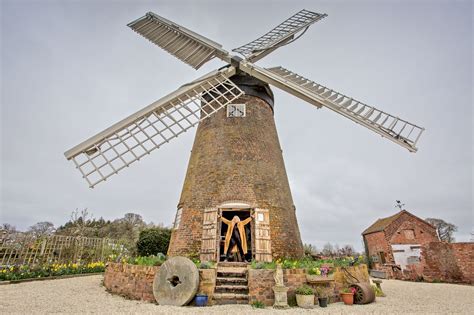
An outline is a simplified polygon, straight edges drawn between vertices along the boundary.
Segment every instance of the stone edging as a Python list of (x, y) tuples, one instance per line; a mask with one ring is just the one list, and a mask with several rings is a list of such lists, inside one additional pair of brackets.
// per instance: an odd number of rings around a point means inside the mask
[(16, 284), (26, 282), (40, 281), (49, 280), (63, 279), (79, 277), (88, 276), (98, 275), (102, 275), (105, 273), (103, 272), (100, 272), (96, 273), (89, 273), (75, 274), (69, 275), (55, 276), (45, 277), (35, 278), (31, 278), (15, 280), (0, 281), (0, 285)]

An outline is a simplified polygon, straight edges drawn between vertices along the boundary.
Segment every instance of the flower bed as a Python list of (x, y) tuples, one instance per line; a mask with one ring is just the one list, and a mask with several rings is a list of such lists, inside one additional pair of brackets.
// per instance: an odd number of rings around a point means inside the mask
[(301, 259), (279, 259), (275, 261), (269, 262), (258, 262), (252, 261), (251, 268), (254, 269), (275, 269), (277, 264), (281, 264), (282, 269), (319, 269), (323, 268), (328, 265), (335, 267), (333, 268), (355, 266), (364, 263), (364, 258), (361, 256), (356, 258), (352, 257), (346, 257), (330, 259), (314, 259), (306, 257)]
[(66, 264), (47, 264), (39, 266), (31, 266), (25, 265), (4, 267), (0, 267), (0, 281), (8, 281), (28, 279), (41, 278), (57, 276), (80, 274), (104, 272), (105, 268), (105, 262), (93, 262), (86, 264), (78, 264), (74, 263)]

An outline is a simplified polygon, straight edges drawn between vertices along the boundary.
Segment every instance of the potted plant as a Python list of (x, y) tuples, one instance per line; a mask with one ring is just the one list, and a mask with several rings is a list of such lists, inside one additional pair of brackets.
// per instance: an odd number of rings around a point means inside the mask
[(333, 273), (333, 269), (327, 266), (323, 266), (321, 267), (314, 267), (307, 270), (306, 279), (307, 277), (307, 282), (311, 283), (324, 282), (332, 281), (334, 278)]
[(314, 307), (314, 293), (312, 288), (306, 285), (304, 285), (299, 287), (295, 290), (296, 296), (297, 305), (300, 307), (305, 308), (309, 308)]
[(340, 292), (341, 297), (345, 305), (353, 305), (354, 302), (354, 298), (355, 288), (350, 287), (352, 288), (343, 288)]
[(207, 306), (208, 302), (208, 295), (204, 293), (197, 293), (195, 297), (195, 302), (196, 306)]
[(316, 289), (318, 298), (319, 306), (322, 307), (327, 307), (329, 295), (330, 295), (330, 289), (325, 287), (317, 287)]

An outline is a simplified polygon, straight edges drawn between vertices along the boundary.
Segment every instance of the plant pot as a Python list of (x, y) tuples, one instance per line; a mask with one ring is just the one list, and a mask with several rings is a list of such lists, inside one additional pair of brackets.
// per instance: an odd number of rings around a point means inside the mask
[(314, 307), (314, 295), (304, 295), (296, 294), (296, 298), (297, 304), (299, 307), (306, 308), (310, 308)]
[(349, 305), (353, 305), (354, 301), (354, 297), (353, 293), (340, 293), (342, 299), (344, 303), (344, 304)]
[(199, 294), (195, 296), (195, 302), (196, 306), (206, 306), (208, 303), (208, 296), (206, 295), (201, 295)]
[(328, 299), (327, 297), (323, 298), (318, 298), (319, 306), (322, 307), (327, 307)]

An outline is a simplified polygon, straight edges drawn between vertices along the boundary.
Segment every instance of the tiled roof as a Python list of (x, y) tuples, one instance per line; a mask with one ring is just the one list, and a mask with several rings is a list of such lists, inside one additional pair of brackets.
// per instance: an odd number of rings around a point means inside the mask
[(369, 227), (362, 233), (363, 235), (376, 232), (383, 231), (384, 231), (387, 226), (389, 225), (404, 213), (408, 213), (407, 212), (406, 210), (402, 210), (396, 214), (385, 218), (381, 218), (379, 219)]

